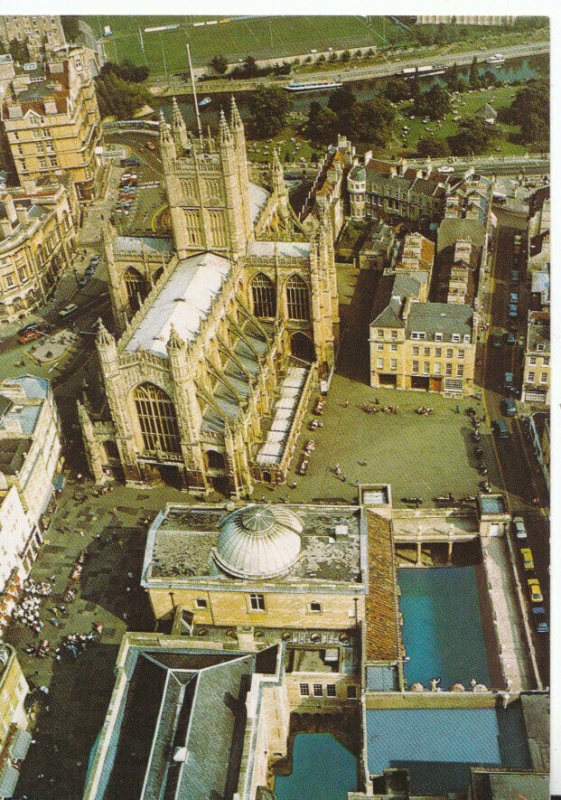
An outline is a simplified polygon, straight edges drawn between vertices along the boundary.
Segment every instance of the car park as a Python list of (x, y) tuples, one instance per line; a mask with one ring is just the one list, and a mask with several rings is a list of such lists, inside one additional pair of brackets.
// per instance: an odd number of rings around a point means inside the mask
[(543, 603), (543, 599), (544, 600), (539, 580), (536, 578), (530, 578), (527, 582), (530, 591), (531, 601), (534, 603)]
[(514, 530), (515, 536), (518, 539), (527, 539), (527, 533), (524, 521), (520, 516), (515, 516), (512, 521), (512, 525)]
[(520, 552), (523, 560), (524, 568), (527, 571), (531, 571), (535, 569), (534, 559), (533, 558), (533, 554), (530, 548), (521, 548)]

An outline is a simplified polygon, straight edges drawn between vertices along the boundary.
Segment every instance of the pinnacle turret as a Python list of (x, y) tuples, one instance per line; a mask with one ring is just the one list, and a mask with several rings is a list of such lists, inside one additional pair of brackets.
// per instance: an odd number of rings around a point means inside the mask
[(168, 352), (174, 351), (176, 352), (185, 348), (185, 342), (179, 335), (174, 325), (172, 323), (170, 330), (170, 332), (167, 344), (167, 348)]
[(243, 129), (243, 123), (234, 97), (232, 94), (231, 99), (231, 113), (230, 122), (232, 130), (236, 130)]
[(222, 108), (220, 112), (219, 127), (219, 137), (221, 145), (228, 145), (232, 144), (232, 134), (227, 122), (226, 117)]

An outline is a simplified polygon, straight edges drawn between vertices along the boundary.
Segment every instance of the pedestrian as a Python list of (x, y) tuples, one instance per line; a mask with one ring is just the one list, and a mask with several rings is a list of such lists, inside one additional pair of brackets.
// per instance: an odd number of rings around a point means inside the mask
[(349, 406), (349, 401), (347, 398), (344, 402), (344, 408), (348, 408)]

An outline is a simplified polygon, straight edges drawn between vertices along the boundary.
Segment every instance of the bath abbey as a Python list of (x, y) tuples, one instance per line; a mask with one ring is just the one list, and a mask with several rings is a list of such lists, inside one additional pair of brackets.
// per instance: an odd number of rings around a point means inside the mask
[(274, 154), (266, 187), (253, 179), (247, 159), (244, 127), (234, 100), (228, 120), (222, 112), (217, 137), (190, 134), (175, 102), (171, 123), (160, 120), (160, 146), (172, 237), (123, 237), (105, 220), (104, 243), (116, 336), (100, 321), (96, 339), (105, 397), (79, 403), (80, 421), (91, 471), (99, 482), (109, 470), (129, 483), (162, 481), (200, 493), (217, 488), (237, 498), (250, 496), (255, 482), (283, 483), (311, 392), (332, 373), (338, 341), (338, 302), (332, 224), (328, 209), (320, 209), (301, 224), (291, 208), (279, 158)]

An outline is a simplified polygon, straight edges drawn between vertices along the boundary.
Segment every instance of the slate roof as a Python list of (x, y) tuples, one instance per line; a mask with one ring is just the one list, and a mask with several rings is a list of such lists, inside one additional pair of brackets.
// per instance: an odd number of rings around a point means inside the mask
[(154, 253), (170, 253), (173, 249), (173, 244), (172, 240), (167, 238), (151, 237), (117, 236), (113, 241), (113, 248), (116, 252), (140, 254), (145, 251), (147, 254)]
[(473, 311), (470, 307), (458, 304), (434, 303), (413, 303), (407, 321), (407, 335), (414, 331), (426, 333), (429, 339), (434, 338), (434, 333), (442, 333), (444, 342), (451, 341), (452, 334), (458, 334), (462, 337), (467, 334), (472, 335)]
[(394, 275), (385, 275), (380, 278), (371, 315), (371, 324), (383, 327), (406, 328), (406, 320), (401, 316), (404, 303), (406, 298), (418, 299), (421, 282), (417, 275), (406, 273), (398, 273)]

